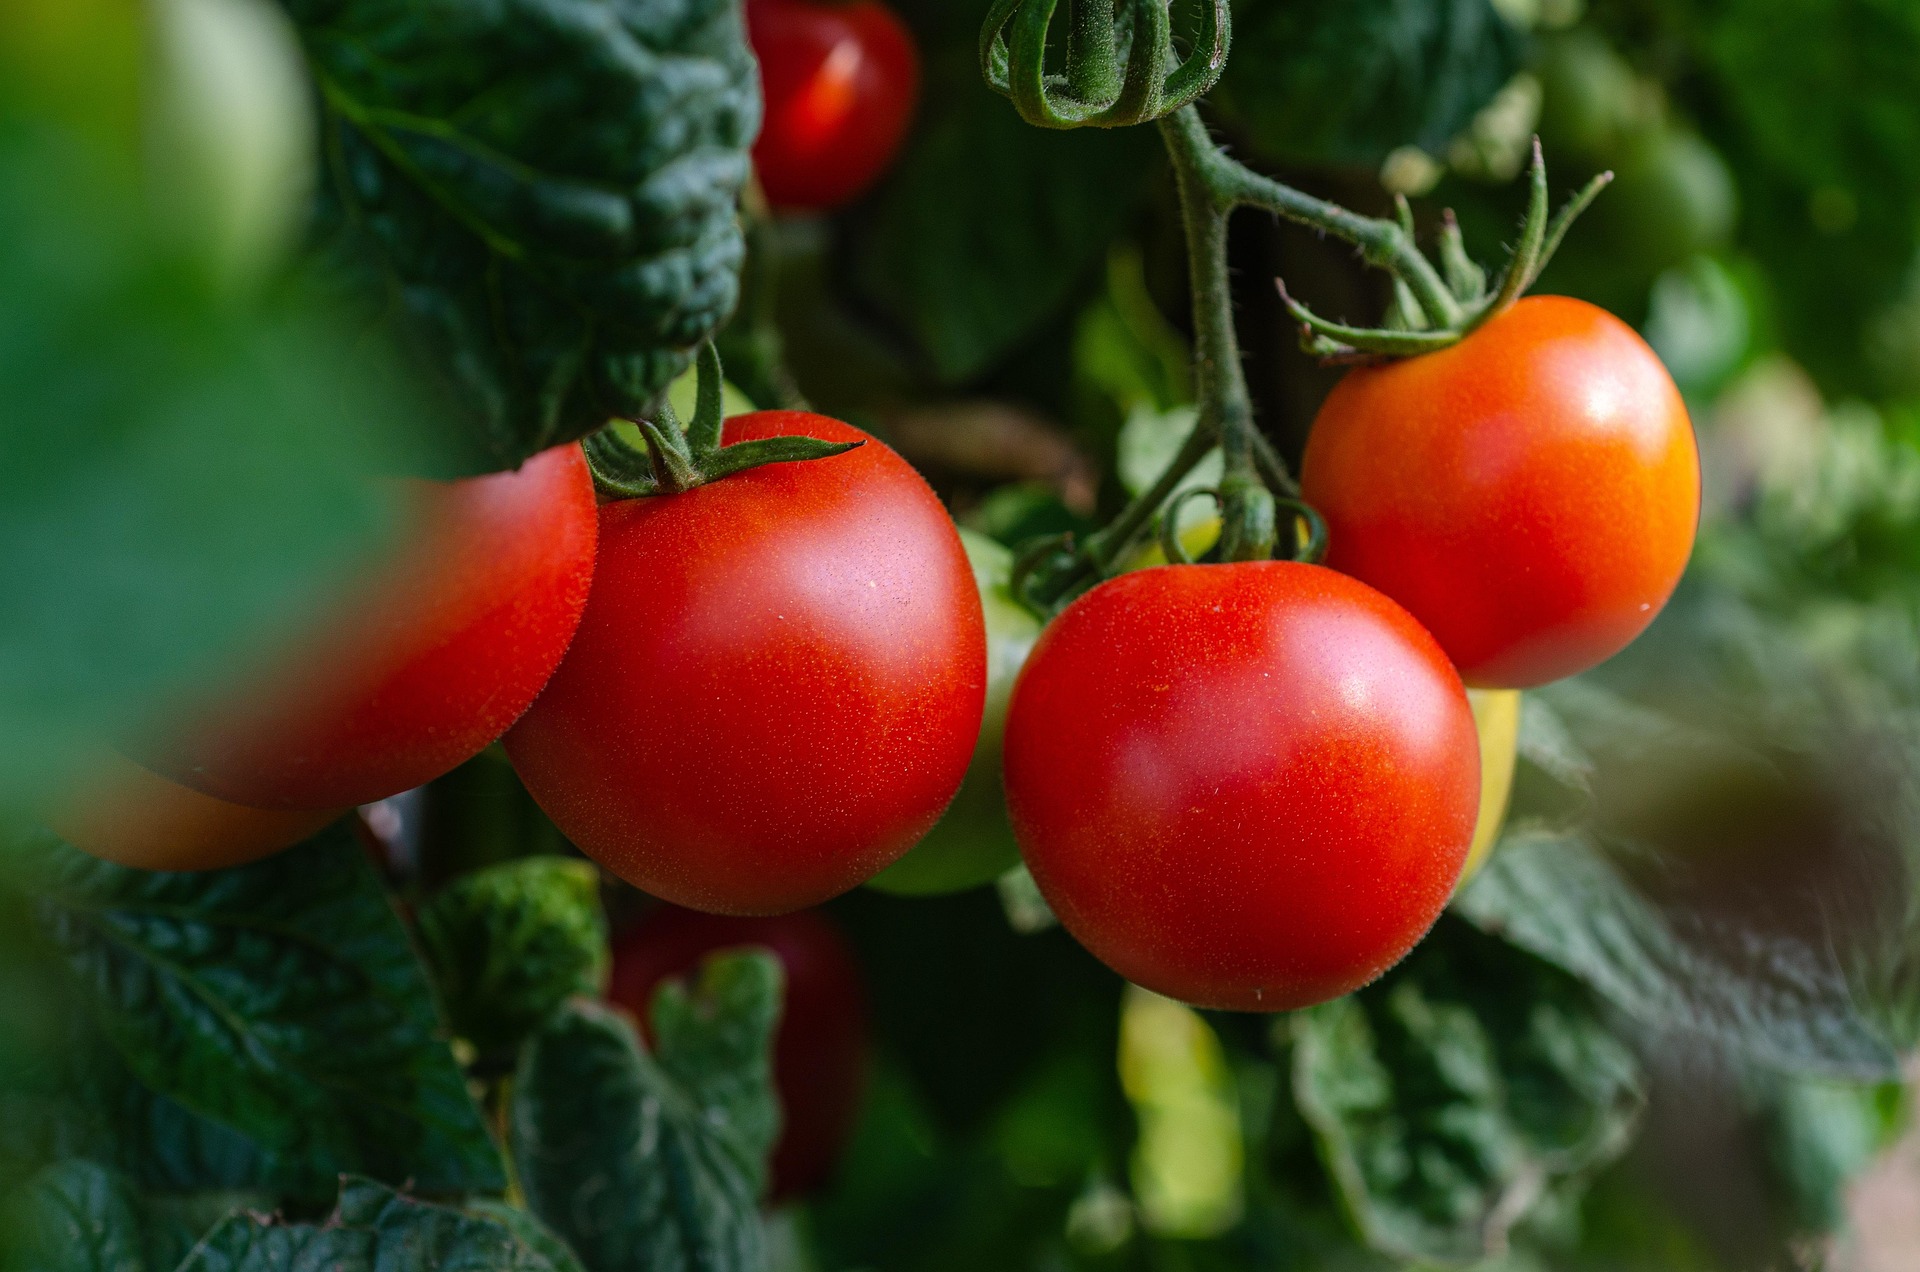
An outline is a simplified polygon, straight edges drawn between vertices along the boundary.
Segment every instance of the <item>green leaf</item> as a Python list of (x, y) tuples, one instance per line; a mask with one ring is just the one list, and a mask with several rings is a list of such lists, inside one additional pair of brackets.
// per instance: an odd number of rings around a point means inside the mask
[[(66, 956), (77, 999), (138, 1085), (123, 1096), (146, 1115), (130, 1132), (171, 1153), (184, 1175), (210, 1169), (217, 1187), (261, 1182), (321, 1196), (342, 1171), (372, 1171), (434, 1192), (489, 1191), (505, 1187), (501, 1164), (442, 1034), (426, 977), (377, 879), (350, 833), (338, 827), (295, 849), (254, 865), (215, 873), (171, 874), (122, 870), (43, 837), (20, 845), (11, 854), (50, 938)], [(268, 1178), (257, 1181), (233, 1177), (250, 1161)]]
[(880, 194), (860, 235), (854, 275), (861, 290), (910, 334), (940, 380), (954, 384), (979, 375), (1067, 305), (1135, 214), (1155, 167), (1156, 139), (1148, 129), (1083, 130), (1070, 134), (1032, 128), (980, 81), (969, 57), (965, 75), (936, 80), (926, 119)]
[(1213, 102), (1264, 156), (1286, 162), (1375, 166), (1398, 146), (1417, 146), (1433, 156), (1445, 155), (1447, 144), (1522, 66), (1523, 41), (1489, 0), (1348, 0), (1335, 4), (1302, 4), (1287, 0), (1248, 0), (1236, 6), (1233, 52)]
[(523, 1239), (524, 1221), (504, 1222), (496, 1212), (478, 1213), (417, 1201), (369, 1179), (343, 1177), (337, 1207), (325, 1224), (287, 1224), (259, 1214), (235, 1214), (200, 1240), (178, 1272), (306, 1272), (310, 1269), (349, 1272), (577, 1272), (577, 1264), (549, 1238), (541, 1245)]
[(60, 780), (90, 733), (132, 728), (164, 694), (227, 671), (265, 638), (291, 628), (362, 554), (376, 550), (393, 524), (392, 488), (366, 473), (435, 464), (424, 426), (437, 418), (382, 363), (377, 349), (359, 348), (312, 298), (291, 294), (250, 304), (212, 290), (196, 266), (137, 218), (145, 196), (75, 138), (48, 125), (27, 125), (0, 103), (0, 390), (0, 542), (6, 545), (5, 587), (0, 588), (0, 807), (40, 795)]
[[(1701, 707), (1661, 680), (1662, 713), (1578, 680), (1529, 694), (1529, 709), (1555, 714), (1566, 737), (1578, 745), (1593, 800), (1588, 816), (1552, 824), (1529, 816), (1517, 784), (1515, 822), (1488, 865), (1455, 901), (1461, 915), (1577, 975), (1621, 1009), (1650, 1024), (1705, 1033), (1762, 1064), (1850, 1079), (1895, 1077), (1898, 1056), (1915, 1034), (1917, 953), (1903, 828), (1915, 824), (1916, 804), (1897, 735), (1849, 719), (1850, 709), (1827, 697), (1815, 672), (1797, 661), (1768, 670), (1756, 663), (1721, 717), (1689, 719)], [(1676, 650), (1653, 648), (1647, 658), (1688, 678)]]
[(609, 961), (605, 918), (600, 906), (598, 872), (590, 862), (557, 857), (531, 857), (483, 869), (455, 880), (422, 907), (417, 918), (420, 938), (454, 1029), (483, 1050), (514, 1047), (571, 996), (602, 994)]
[(40, 1172), (9, 1197), (0, 1216), (0, 1267), (7, 1272), (147, 1272), (156, 1265), (148, 1260), (148, 1244), (135, 1193), (123, 1179), (93, 1162), (74, 1160), (53, 1165)]
[(657, 1055), (645, 1051), (630, 1021), (609, 1007), (581, 998), (569, 1003), (525, 1047), (514, 1085), (511, 1144), (529, 1206), (571, 1244), (589, 1272), (752, 1272), (760, 1266), (764, 1240), (758, 1205), (778, 1118), (769, 1069), (769, 1043), (780, 1002), (780, 967), (767, 955), (758, 952), (715, 957), (705, 965), (692, 994), (671, 982), (657, 992), (651, 1012)]
[(735, 213), (760, 115), (758, 79), (737, 0), (694, 0), (665, 6), (634, 0), (513, 0), (420, 6), (383, 0), (282, 0), (299, 26), (323, 100), (327, 177), (320, 210), (324, 270), (410, 346), (458, 404), (476, 442), (494, 468), (599, 428), (612, 415), (643, 415), (735, 305), (744, 246)]
[(1629, 1047), (1600, 1021), (1589, 993), (1570, 976), (1454, 920), (1445, 920), (1401, 966), (1358, 994), (1297, 1014), (1293, 1019), (1293, 1085), (1298, 1106), (1317, 1136), (1330, 1173), (1363, 1235), (1376, 1250), (1408, 1259), (1464, 1263), (1503, 1251), (1508, 1231), (1546, 1199), (1565, 1204), (1587, 1174), (1625, 1150), (1642, 1101), (1637, 1064)]

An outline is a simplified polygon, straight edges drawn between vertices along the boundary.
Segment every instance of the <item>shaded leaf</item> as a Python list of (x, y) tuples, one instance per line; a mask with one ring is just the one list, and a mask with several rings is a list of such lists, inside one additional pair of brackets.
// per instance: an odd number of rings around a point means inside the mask
[(1297, 1014), (1293, 1019), (1293, 1087), (1298, 1106), (1315, 1133), (1338, 1190), (1370, 1246), (1407, 1259), (1466, 1263), (1504, 1251), (1508, 1232), (1546, 1199), (1563, 1203), (1588, 1173), (1625, 1151), (1643, 1098), (1633, 1051), (1600, 1020), (1589, 992), (1564, 973), (1456, 921), (1447, 918), (1406, 961), (1360, 993)]
[(323, 1225), (287, 1224), (259, 1214), (235, 1214), (207, 1235), (180, 1266), (179, 1272), (304, 1272), (326, 1268), (327, 1272), (573, 1272), (560, 1249), (561, 1262), (520, 1238), (515, 1229), (491, 1216), (422, 1202), (366, 1178), (343, 1178), (336, 1210)]
[(509, 467), (533, 452), (596, 430), (611, 415), (642, 415), (734, 306), (744, 248), (735, 213), (760, 115), (758, 79), (737, 0), (695, 0), (669, 5), (636, 0), (526, 0), (422, 6), (385, 0), (282, 0), (300, 28), (323, 101), (327, 176), (320, 211), (323, 270), (410, 345), (458, 404), (489, 467)]
[(981, 82), (969, 57), (965, 74), (937, 82), (934, 105), (879, 195), (861, 231), (854, 269), (859, 288), (906, 329), (942, 382), (961, 382), (983, 372), (1069, 302), (1134, 215), (1155, 167), (1156, 141), (1150, 129), (1084, 130), (1071, 134), (1031, 128)]
[(757, 952), (716, 957), (707, 963), (692, 994), (671, 981), (657, 992), (651, 1014), (658, 1055), (647, 1054), (631, 1022), (610, 1007), (582, 998), (569, 1003), (526, 1045), (514, 1086), (511, 1143), (529, 1206), (577, 1251), (589, 1272), (750, 1272), (760, 1266), (764, 1241), (758, 1205), (778, 1118), (769, 1069), (769, 1042), (780, 1004), (780, 967), (771, 957)]
[[(114, 867), (44, 837), (19, 846), (13, 856), (50, 937), (66, 958), (80, 1003), (138, 1085), (123, 1092), (122, 1124), (131, 1109), (145, 1111), (131, 1132), (177, 1158), (183, 1175), (210, 1171), (220, 1187), (261, 1181), (321, 1195), (341, 1171), (371, 1170), (434, 1191), (488, 1191), (504, 1187), (501, 1164), (442, 1034), (426, 977), (377, 879), (350, 833), (338, 828), (279, 856), (240, 869), (194, 874), (140, 872)], [(244, 1180), (246, 1162), (260, 1169), (266, 1180)]]
[(1287, 162), (1375, 166), (1395, 148), (1412, 145), (1438, 156), (1522, 65), (1523, 41), (1489, 0), (1349, 0), (1336, 4), (1301, 4), (1286, 0), (1250, 0), (1235, 7), (1233, 53), (1213, 100), (1263, 155)]
[(530, 857), (497, 865), (462, 876), (433, 896), (418, 912), (420, 938), (454, 1029), (483, 1050), (516, 1046), (570, 996), (602, 993), (610, 957), (596, 869), (590, 862), (558, 857)]
[(151, 1267), (137, 1199), (125, 1181), (95, 1163), (75, 1159), (45, 1168), (9, 1197), (0, 1216), (0, 1267), (9, 1272), (147, 1272)]

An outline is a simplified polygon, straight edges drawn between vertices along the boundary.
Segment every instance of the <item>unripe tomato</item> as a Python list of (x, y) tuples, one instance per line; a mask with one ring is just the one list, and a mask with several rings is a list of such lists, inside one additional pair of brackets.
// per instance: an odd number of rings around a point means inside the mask
[(1006, 713), (1013, 685), (1041, 628), (1037, 618), (1014, 600), (1007, 588), (1013, 555), (1000, 543), (963, 527), (959, 532), (973, 569), (984, 612), (988, 656), (984, 715), (973, 758), (958, 794), (934, 828), (902, 858), (867, 882), (876, 889), (901, 895), (936, 895), (969, 889), (992, 881), (1019, 862), (1019, 850), (1006, 814), (1001, 762)]
[(1467, 691), (1477, 730), (1481, 768), (1480, 800), (1473, 838), (1458, 886), (1464, 886), (1486, 861), (1504, 826), (1516, 766), (1521, 700), (1521, 691), (1474, 689)]
[(138, 756), (164, 774), (223, 800), (265, 809), (335, 809), (377, 801), (440, 776), (487, 747), (526, 709), (561, 659), (584, 610), (594, 562), (596, 518), (592, 481), (578, 445), (544, 451), (513, 471), (448, 483), (410, 482), (413, 521), (398, 552), (237, 693), (169, 724), (167, 737)]
[(73, 847), (116, 864), (143, 870), (192, 871), (223, 869), (259, 860), (307, 839), (343, 814), (344, 810), (286, 811), (251, 808), (226, 802), (171, 781), (109, 750), (89, 758), (87, 779), (46, 813), (46, 825)]
[(1012, 820), (1033, 879), (1065, 927), (1101, 960), (1138, 985), (1198, 1006), (1263, 1012), (1291, 1009), (1337, 997), (1372, 980), (1406, 953), (1432, 924), (1454, 888), (1472, 837), (1480, 787), (1475, 724), (1460, 680), (1435, 642), (1404, 610), (1371, 588), (1324, 568), (1290, 561), (1150, 568), (1104, 582), (1068, 607), (1041, 636), (1015, 689), (1007, 726), (1005, 773)]
[(750, 41), (760, 62), (765, 116), (752, 156), (768, 202), (778, 209), (832, 210), (865, 192), (892, 160), (907, 133), (919, 88), (919, 59), (912, 36), (896, 15), (876, 0), (821, 3), (816, 0), (748, 0), (747, 17)]
[(772, 914), (805, 908), (852, 888), (898, 858), (933, 825), (960, 785), (979, 733), (985, 686), (986, 649), (981, 606), (964, 549), (938, 497), (899, 455), (850, 425), (804, 412), (766, 411), (727, 420), (728, 442), (795, 434), (865, 445), (829, 458), (762, 466), (680, 494), (611, 502), (601, 509), (600, 556), (592, 594), (575, 643), (540, 699), (504, 741), (526, 788), (568, 838), (615, 873), (652, 895), (711, 913)]
[(1328, 565), (1369, 583), (1405, 606), (1437, 639), (1469, 685), (1526, 688), (1586, 670), (1624, 647), (1652, 621), (1675, 587), (1688, 560), (1699, 516), (1700, 474), (1696, 441), (1680, 394), (1657, 356), (1627, 325), (1592, 304), (1563, 297), (1525, 298), (1456, 345), (1434, 353), (1348, 372), (1322, 406), (1307, 444), (1302, 473), (1303, 495), (1325, 515), (1331, 535)]
[(823, 914), (808, 910), (777, 917), (749, 918), (711, 915), (665, 906), (649, 914), (615, 943), (607, 997), (646, 1024), (654, 990), (663, 979), (689, 975), (711, 953), (741, 946), (764, 946), (781, 962), (785, 976), (782, 1011), (773, 1042), (773, 1076), (782, 1114), (781, 1134), (772, 1152), (769, 1201), (777, 1202), (810, 1193), (828, 1180), (851, 1134), (864, 1094), (868, 1043), (865, 1001), (858, 965), (838, 930)]

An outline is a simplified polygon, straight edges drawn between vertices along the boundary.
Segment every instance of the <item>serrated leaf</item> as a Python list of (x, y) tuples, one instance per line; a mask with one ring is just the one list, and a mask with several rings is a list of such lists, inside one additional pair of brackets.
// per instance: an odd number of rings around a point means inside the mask
[(570, 1002), (526, 1045), (514, 1086), (512, 1141), (518, 1174), (530, 1207), (570, 1244), (590, 1272), (756, 1272), (765, 1245), (758, 1205), (778, 1116), (770, 1078), (769, 1045), (780, 1002), (780, 968), (769, 956), (756, 952), (716, 957), (705, 965), (692, 995), (670, 982), (656, 994), (651, 1017), (658, 1055), (647, 1054), (631, 1022), (609, 1007), (583, 998)]
[(860, 236), (854, 274), (861, 290), (907, 330), (941, 381), (954, 384), (978, 375), (1066, 305), (1134, 215), (1155, 166), (1156, 142), (1148, 129), (1082, 130), (1069, 135), (1030, 127), (980, 81), (970, 58), (964, 74), (935, 82), (926, 119), (879, 194)]
[(458, 878), (428, 901), (417, 914), (420, 938), (454, 1030), (483, 1050), (514, 1047), (572, 995), (599, 995), (603, 990), (610, 957), (596, 869), (590, 862), (558, 857), (530, 857), (483, 869)]
[[(1491, 862), (1455, 901), (1458, 914), (1577, 975), (1624, 1011), (1654, 1025), (1703, 1032), (1764, 1065), (1847, 1078), (1890, 1078), (1915, 1030), (1917, 954), (1904, 826), (1914, 825), (1914, 798), (1899, 739), (1850, 719), (1851, 709), (1823, 696), (1818, 675), (1798, 660), (1764, 671), (1765, 659), (1742, 671), (1738, 693), (1721, 685), (1723, 715), (1691, 721), (1686, 712), (1707, 709), (1668, 687), (1659, 691), (1670, 710), (1657, 712), (1581, 681), (1529, 694), (1555, 713), (1580, 748), (1593, 796), (1590, 816), (1554, 825), (1520, 816)], [(1677, 651), (1655, 651), (1650, 656), (1666, 667)]]
[(384, 0), (282, 0), (299, 27), (323, 101), (327, 176), (320, 208), (323, 268), (407, 343), (457, 402), (491, 467), (511, 466), (534, 451), (588, 434), (614, 415), (643, 415), (735, 304), (744, 246), (735, 213), (760, 115), (758, 79), (737, 0), (692, 0), (667, 6), (638, 0), (517, 0), (420, 6)]
[(571, 1272), (571, 1264), (557, 1262), (519, 1237), (512, 1228), (493, 1217), (415, 1200), (369, 1179), (342, 1178), (337, 1208), (324, 1225), (286, 1224), (260, 1214), (235, 1214), (203, 1238), (179, 1267), (179, 1272), (353, 1272)]
[(1591, 995), (1564, 972), (1447, 918), (1406, 961), (1360, 993), (1297, 1014), (1292, 1020), (1294, 1094), (1348, 1209), (1371, 1247), (1402, 1259), (1467, 1263), (1504, 1251), (1508, 1232), (1549, 1194), (1568, 1194), (1590, 1172), (1625, 1150), (1643, 1098), (1633, 1051), (1598, 1018)]
[(44, 836), (14, 848), (12, 858), (50, 938), (65, 955), (77, 1000), (139, 1086), (124, 1097), (159, 1121), (144, 1128), (157, 1145), (174, 1145), (170, 1132), (215, 1137), (184, 1154), (190, 1166), (208, 1151), (229, 1162), (259, 1153), (272, 1163), (265, 1181), (219, 1178), (221, 1187), (261, 1181), (321, 1196), (342, 1171), (375, 1171), (431, 1191), (491, 1191), (505, 1187), (501, 1163), (442, 1034), (426, 977), (374, 873), (350, 833), (337, 827), (306, 844), (250, 867), (192, 875), (143, 872), (112, 867)]
[(1437, 156), (1522, 66), (1523, 41), (1489, 0), (1346, 0), (1338, 4), (1300, 4), (1287, 0), (1253, 0), (1235, 7), (1233, 53), (1213, 100), (1254, 146), (1269, 158), (1291, 162), (1375, 166), (1393, 149), (1411, 144)]

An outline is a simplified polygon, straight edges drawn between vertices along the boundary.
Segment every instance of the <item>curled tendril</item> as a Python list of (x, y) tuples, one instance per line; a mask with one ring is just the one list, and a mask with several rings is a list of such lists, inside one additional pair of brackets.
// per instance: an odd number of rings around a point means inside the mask
[(1027, 123), (1046, 128), (1119, 127), (1155, 120), (1196, 100), (1214, 86), (1225, 66), (1230, 32), (1230, 0), (1200, 0), (1198, 29), (1188, 40), (1184, 59), (1175, 48), (1169, 0), (1067, 0), (1069, 28), (1062, 70), (1048, 71), (1046, 61), (1050, 28), (1062, 0), (996, 0), (981, 31), (979, 51), (983, 74), (991, 87), (1010, 98)]

